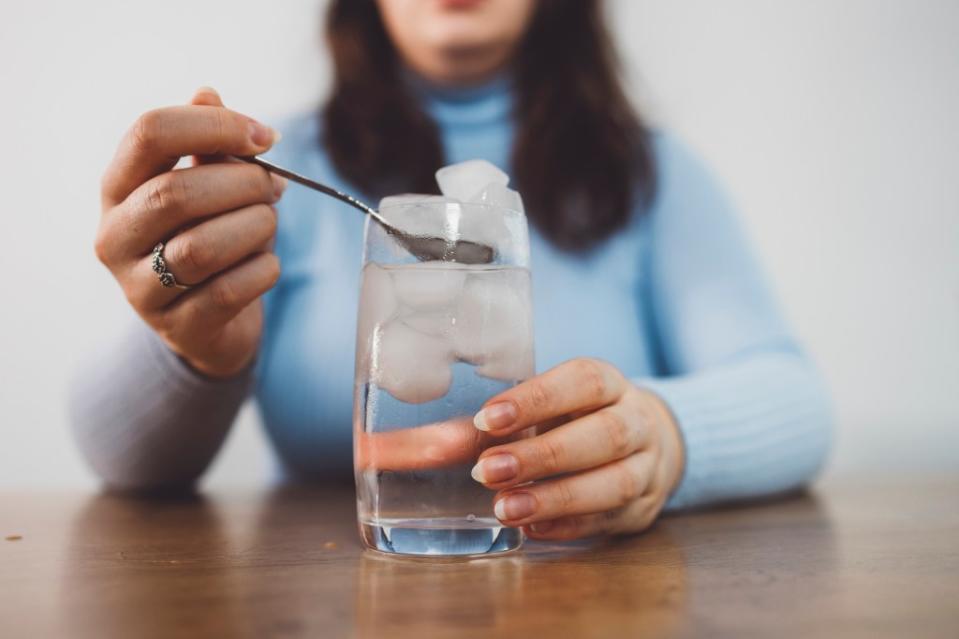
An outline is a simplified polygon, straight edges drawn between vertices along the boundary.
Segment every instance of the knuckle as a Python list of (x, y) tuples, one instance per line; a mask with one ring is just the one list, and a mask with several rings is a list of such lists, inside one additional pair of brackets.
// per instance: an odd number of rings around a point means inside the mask
[(269, 204), (275, 201), (273, 181), (269, 172), (259, 166), (248, 164), (225, 164), (222, 169), (228, 172), (229, 181), (237, 193), (241, 195), (241, 200), (248, 205), (252, 206), (262, 204)]
[(173, 341), (173, 328), (175, 324), (173, 320), (173, 312), (169, 309), (151, 313), (149, 324), (156, 334), (162, 339), (166, 341)]
[(275, 286), (281, 275), (280, 259), (272, 253), (265, 252), (258, 255), (256, 260), (257, 296), (261, 295), (265, 293)]
[(139, 312), (146, 309), (148, 301), (151, 297), (147, 289), (134, 281), (132, 282), (121, 283), (125, 296), (131, 307)]
[(148, 151), (156, 147), (158, 141), (162, 135), (162, 116), (158, 110), (152, 110), (144, 113), (137, 118), (130, 130), (130, 138), (133, 145), (142, 151)]
[(664, 500), (659, 502), (655, 502), (642, 509), (640, 517), (640, 522), (643, 529), (651, 527), (657, 520), (664, 504)]
[(526, 408), (532, 412), (537, 413), (543, 409), (548, 408), (552, 403), (552, 394), (545, 385), (538, 381), (533, 381), (528, 385), (526, 396)]
[(567, 511), (573, 507), (575, 503), (575, 496), (567, 481), (557, 481), (554, 486), (552, 493), (552, 500), (559, 511), (563, 512)]
[(270, 238), (275, 238), (279, 230), (279, 218), (277, 210), (274, 206), (268, 206), (269, 218), (269, 222)]
[(185, 182), (172, 173), (166, 173), (158, 176), (146, 184), (143, 200), (143, 205), (146, 210), (153, 214), (167, 213), (176, 209), (189, 199), (188, 187)]
[(156, 314), (156, 322), (157, 330), (166, 340), (175, 341), (180, 339), (184, 333), (189, 333), (193, 327), (197, 324), (201, 317), (200, 305), (194, 300), (189, 300), (178, 307), (165, 308)]
[(187, 273), (200, 275), (209, 272), (212, 268), (216, 260), (216, 252), (214, 246), (209, 242), (204, 241), (195, 234), (187, 233), (175, 238), (168, 250), (171, 257), (168, 261), (172, 263), (174, 267), (180, 270), (181, 274)]
[(650, 510), (643, 513), (638, 520), (637, 525), (637, 531), (646, 530), (652, 526), (656, 519), (656, 512)]
[(104, 265), (109, 266), (113, 260), (113, 252), (112, 248), (113, 244), (112, 238), (110, 233), (102, 224), (96, 234), (94, 241), (94, 252), (98, 260)]
[(536, 464), (543, 474), (549, 475), (560, 472), (564, 466), (564, 461), (566, 457), (564, 448), (554, 437), (544, 436), (539, 438), (539, 445), (535, 447), (536, 455)]
[(278, 217), (275, 210), (271, 206), (263, 204), (257, 207), (258, 214), (261, 219), (264, 237), (265, 240), (273, 237), (276, 234), (278, 225)]
[(575, 369), (580, 384), (586, 387), (591, 395), (598, 398), (606, 397), (608, 393), (607, 370), (607, 366), (604, 362), (591, 358), (580, 358), (575, 360)]
[(106, 202), (111, 196), (116, 178), (113, 173), (113, 169), (111, 165), (101, 176), (99, 184), (100, 188), (101, 203)]
[(633, 501), (640, 496), (641, 492), (640, 482), (636, 473), (632, 472), (631, 468), (625, 464), (621, 464), (616, 467), (617, 469), (614, 479), (615, 501), (619, 506), (623, 506)]
[(195, 322), (199, 315), (199, 311), (196, 305), (191, 303), (178, 310), (170, 309), (154, 313), (150, 316), (150, 323), (157, 335), (169, 345), (187, 346), (191, 343), (190, 336), (194, 332)]
[(217, 147), (214, 153), (219, 153), (224, 149), (230, 147), (229, 143), (231, 139), (229, 122), (227, 122), (226, 109), (217, 107), (209, 110), (211, 114), (211, 126), (214, 133)]
[(281, 274), (281, 266), (279, 258), (275, 255), (269, 252), (267, 255), (266, 267), (271, 287), (278, 280)]
[(227, 278), (221, 278), (210, 285), (210, 295), (211, 301), (214, 307), (220, 310), (231, 310), (239, 303), (239, 298), (236, 290)]
[(257, 176), (256, 180), (252, 180), (248, 183), (255, 185), (257, 190), (256, 197), (262, 201), (271, 202), (275, 199), (275, 187), (273, 178), (270, 173), (261, 167), (255, 166), (248, 167), (255, 171)]
[(599, 513), (595, 522), (595, 534), (617, 534), (623, 531), (623, 516), (624, 510), (621, 506), (620, 508), (615, 508)]
[(156, 180), (147, 185), (143, 198), (143, 208), (150, 212), (157, 213), (162, 212), (166, 207), (169, 196), (166, 192), (161, 181)]
[(659, 464), (657, 469), (645, 483), (642, 489), (642, 498), (653, 498), (664, 497), (669, 494), (666, 488), (668, 481), (666, 475), (666, 471), (662, 464)]
[(633, 452), (633, 439), (630, 425), (623, 415), (614, 410), (605, 409), (597, 413), (601, 426), (601, 431), (607, 441), (608, 450), (617, 460)]

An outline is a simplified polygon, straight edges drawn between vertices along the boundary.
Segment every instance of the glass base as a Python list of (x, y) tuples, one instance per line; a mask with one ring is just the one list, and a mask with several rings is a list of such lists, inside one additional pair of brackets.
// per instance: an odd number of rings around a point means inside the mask
[(518, 549), (523, 541), (523, 534), (520, 529), (505, 527), (495, 518), (478, 518), (473, 520), (428, 518), (424, 519), (384, 519), (360, 522), (361, 534), (366, 545), (375, 550), (387, 553), (427, 556), (451, 556), (486, 555), (506, 552)]

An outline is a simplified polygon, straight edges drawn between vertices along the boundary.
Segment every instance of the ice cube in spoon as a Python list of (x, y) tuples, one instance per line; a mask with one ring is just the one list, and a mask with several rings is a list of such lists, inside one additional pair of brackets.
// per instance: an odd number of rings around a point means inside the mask
[(475, 159), (439, 168), (436, 173), (436, 180), (443, 195), (465, 202), (477, 197), (490, 184), (508, 185), (509, 176), (493, 164), (485, 160)]

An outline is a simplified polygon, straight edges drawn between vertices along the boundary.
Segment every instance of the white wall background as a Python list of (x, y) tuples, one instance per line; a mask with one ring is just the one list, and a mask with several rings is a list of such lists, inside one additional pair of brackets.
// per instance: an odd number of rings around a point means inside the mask
[[(959, 467), (959, 2), (952, 0), (611, 0), (611, 8), (633, 88), (654, 120), (679, 132), (712, 163), (739, 204), (793, 323), (814, 352), (835, 391), (841, 431), (830, 473), (901, 472)], [(328, 73), (319, 39), (320, 2), (291, 0), (279, 3), (228, 0), (106, 1), (95, 2), (5, 0), (0, 7), (0, 121), (2, 125), (0, 245), (0, 488), (94, 485), (69, 438), (64, 401), (72, 368), (89, 345), (119, 329), (129, 317), (117, 288), (92, 256), (91, 243), (99, 210), (98, 179), (123, 131), (139, 112), (154, 106), (184, 102), (198, 84), (216, 85), (232, 107), (266, 119), (309, 107), (321, 94)], [(259, 483), (269, 468), (254, 414), (247, 409), (208, 480), (215, 485)]]

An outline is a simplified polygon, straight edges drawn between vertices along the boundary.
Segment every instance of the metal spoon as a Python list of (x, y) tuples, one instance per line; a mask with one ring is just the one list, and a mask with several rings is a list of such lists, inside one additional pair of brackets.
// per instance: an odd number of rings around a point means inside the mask
[(421, 261), (432, 261), (437, 260), (467, 264), (487, 264), (492, 262), (494, 257), (494, 249), (487, 245), (466, 240), (458, 240), (451, 242), (441, 237), (421, 236), (409, 234), (393, 226), (376, 210), (350, 195), (281, 167), (258, 157), (239, 157), (240, 160), (260, 166), (273, 173), (346, 203), (369, 215), (375, 220), (402, 246)]

